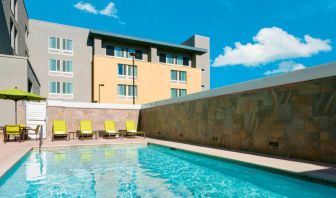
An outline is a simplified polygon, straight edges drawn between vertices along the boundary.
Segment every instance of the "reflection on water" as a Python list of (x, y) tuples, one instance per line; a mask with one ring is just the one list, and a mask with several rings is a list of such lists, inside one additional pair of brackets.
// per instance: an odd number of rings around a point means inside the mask
[(34, 181), (43, 180), (46, 178), (47, 170), (47, 160), (46, 153), (41, 153), (35, 152), (31, 154), (26, 165), (26, 181)]
[(47, 197), (177, 197), (281, 197), (292, 196), (315, 197), (327, 197), (336, 193), (335, 189), (285, 177), (212, 159), (156, 146), (141, 146), (137, 145), (123, 146), (88, 147), (68, 148), (53, 150), (46, 150), (40, 153), (32, 152), (23, 163), (7, 177), (0, 179), (0, 197)]

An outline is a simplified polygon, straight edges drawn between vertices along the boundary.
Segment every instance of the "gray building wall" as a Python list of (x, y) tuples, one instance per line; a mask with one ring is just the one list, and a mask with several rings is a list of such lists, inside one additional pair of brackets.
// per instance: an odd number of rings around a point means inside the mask
[[(0, 86), (0, 90), (11, 89), (16, 87), (19, 89), (35, 93), (35, 94), (39, 94), (40, 90), (39, 89), (39, 82), (31, 67), (29, 62), (27, 58), (25, 57), (6, 55), (0, 55), (0, 77), (1, 81)], [(15, 115), (14, 108), (15, 110), (14, 101), (0, 100), (0, 107), (1, 111), (0, 118), (0, 125), (5, 124), (13, 124), (15, 121)], [(29, 80), (32, 84), (31, 89), (28, 89), (28, 84)], [(20, 117), (20, 115), (17, 116)]]
[(199, 48), (207, 49), (207, 52), (201, 55), (193, 55), (192, 62), (196, 68), (201, 68), (202, 70), (202, 86), (203, 84), (202, 90), (209, 90), (210, 88), (210, 38), (208, 37), (198, 35), (194, 35), (181, 44)]
[[(1, 0), (0, 3), (0, 77), (1, 81), (0, 86), (0, 90), (11, 89), (16, 88), (38, 94), (40, 93), (40, 84), (27, 57), (29, 53), (26, 42), (28, 33), (28, 18), (24, 2), (23, 0), (12, 1), (10, 0)], [(0, 125), (7, 124), (13, 124), (15, 121), (15, 106), (13, 101), (0, 100), (0, 107), (1, 111), (0, 118)], [(11, 2), (17, 2), (13, 12), (11, 8)], [(18, 118), (23, 117), (22, 112), (23, 111), (18, 111)], [(17, 32), (16, 40), (14, 40), (14, 30), (18, 31)], [(23, 102), (19, 102), (19, 105)]]
[[(17, 0), (17, 5), (15, 10), (14, 8), (14, 14), (11, 10), (11, 0), (2, 0), (0, 3), (0, 54), (15, 55), (22, 56), (26, 56), (26, 54), (29, 54), (28, 48), (26, 42), (26, 38), (28, 31), (28, 18), (24, 2), (24, 0)], [(17, 50), (15, 50), (11, 44), (11, 37), (14, 37), (14, 29), (17, 30), (17, 42), (16, 46)], [(13, 25), (13, 33), (10, 32), (11, 20)]]
[[(92, 78), (92, 48), (88, 40), (89, 30), (87, 29), (58, 24), (35, 20), (30, 20), (30, 32), (28, 41), (28, 45), (30, 50), (30, 60), (41, 83), (41, 95), (50, 99), (54, 99), (66, 101), (85, 102), (91, 102)], [(53, 98), (49, 97), (49, 81), (61, 82), (61, 88), (63, 82), (73, 82), (73, 99), (63, 98)], [(62, 60), (69, 60), (73, 62), (73, 77), (55, 76), (49, 75), (49, 59), (57, 59), (61, 61), (61, 72), (62, 70)], [(49, 36), (59, 37), (61, 40), (61, 49), (62, 47), (62, 38), (73, 40), (73, 55), (55, 54), (49, 52)]]

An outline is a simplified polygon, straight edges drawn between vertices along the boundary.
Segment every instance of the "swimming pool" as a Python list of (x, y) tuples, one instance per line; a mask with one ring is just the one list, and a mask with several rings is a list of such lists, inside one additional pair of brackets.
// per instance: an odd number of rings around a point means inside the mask
[(30, 152), (4, 176), (0, 180), (0, 197), (336, 197), (336, 188), (326, 186), (268, 172), (208, 157), (154, 145), (117, 145), (109, 146), (62, 148)]

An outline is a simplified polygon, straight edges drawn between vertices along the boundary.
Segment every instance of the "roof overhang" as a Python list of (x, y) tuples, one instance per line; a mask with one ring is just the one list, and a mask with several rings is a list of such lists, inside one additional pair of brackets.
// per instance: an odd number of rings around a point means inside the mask
[(132, 36), (118, 34), (96, 30), (90, 30), (90, 36), (93, 37), (98, 36), (102, 38), (113, 40), (118, 40), (116, 41), (128, 44), (133, 44), (147, 46), (155, 46), (161, 49), (171, 50), (175, 51), (191, 53), (202, 54), (206, 53), (208, 51), (207, 49), (199, 48), (194, 47), (185, 45), (168, 43), (149, 39), (140, 38)]

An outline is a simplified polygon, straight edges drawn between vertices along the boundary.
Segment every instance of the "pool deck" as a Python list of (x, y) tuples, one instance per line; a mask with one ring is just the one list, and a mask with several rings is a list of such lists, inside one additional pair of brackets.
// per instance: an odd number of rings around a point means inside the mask
[[(136, 138), (112, 139), (84, 140), (85, 141), (77, 140), (63, 141), (59, 140), (53, 142), (44, 140), (43, 147), (73, 146), (90, 145), (123, 144), (145, 144), (150, 143), (169, 147), (210, 156), (227, 159), (228, 160), (242, 162), (250, 165), (264, 168), (281, 173), (302, 177), (302, 178), (328, 184), (331, 185), (336, 186), (336, 165), (326, 164), (308, 161), (289, 159), (291, 158), (280, 158), (273, 156), (269, 156), (252, 153), (245, 153), (241, 152), (193, 145), (168, 141), (138, 137)], [(26, 141), (21, 143), (17, 142), (11, 142), (4, 144), (1, 140), (0, 147), (0, 177), (4, 174), (22, 157), (31, 150), (38, 147), (38, 142), (32, 141)]]

